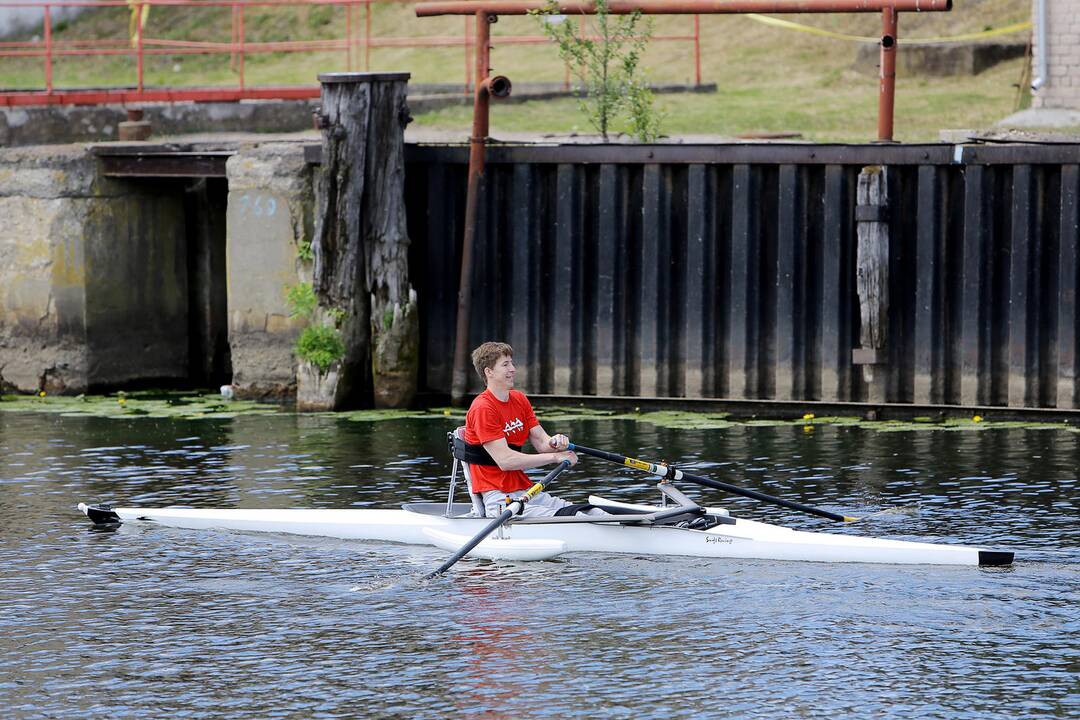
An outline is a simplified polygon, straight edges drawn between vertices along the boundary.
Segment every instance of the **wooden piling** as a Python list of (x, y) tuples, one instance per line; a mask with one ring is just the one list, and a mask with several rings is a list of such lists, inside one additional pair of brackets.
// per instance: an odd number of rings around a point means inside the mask
[(319, 123), (323, 130), (323, 162), (316, 183), (317, 222), (314, 255), (313, 284), (325, 317), (339, 325), (347, 347), (341, 377), (346, 392), (337, 394), (336, 404), (373, 402), (376, 407), (408, 407), (416, 393), (419, 333), (416, 292), (409, 283), (407, 230), (404, 200), (404, 127), (410, 119), (405, 99), (409, 73), (329, 73), (318, 75), (322, 88)]
[(856, 287), (860, 305), (860, 348), (853, 351), (853, 364), (863, 365), (863, 376), (866, 383), (869, 402), (885, 402), (886, 374), (888, 367), (887, 345), (889, 330), (888, 322), (889, 304), (889, 229), (887, 221), (887, 172), (883, 166), (864, 167), (858, 178), (856, 215), (858, 244), (857, 255)]

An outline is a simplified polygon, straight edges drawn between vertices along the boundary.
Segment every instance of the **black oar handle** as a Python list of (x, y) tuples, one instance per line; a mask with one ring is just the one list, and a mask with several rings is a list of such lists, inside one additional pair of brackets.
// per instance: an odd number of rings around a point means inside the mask
[(742, 496), (779, 505), (784, 507), (840, 522), (851, 522), (858, 519), (805, 505), (737, 486), (703, 477), (689, 474), (675, 467), (640, 460), (602, 450), (594, 449), (571, 443), (568, 449), (574, 451), (647, 472), (668, 479), (685, 479), (698, 484)]
[(494, 519), (479, 533), (466, 543), (436, 570), (426, 575), (424, 579), (430, 579), (446, 571), (514, 515), (517, 511), (512, 506), (524, 504), (544, 490), (560, 473), (570, 466), (569, 460), (563, 460), (541, 480), (533, 485), (522, 498), (513, 502), (499, 517)]

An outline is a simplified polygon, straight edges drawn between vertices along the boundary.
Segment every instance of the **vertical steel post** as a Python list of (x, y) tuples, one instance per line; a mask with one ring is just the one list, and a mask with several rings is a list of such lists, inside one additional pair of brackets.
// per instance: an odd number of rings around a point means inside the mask
[(474, 108), (469, 160), (467, 191), (458, 294), (454, 356), (452, 375), (451, 402), (455, 405), (464, 405), (467, 389), (467, 382), (471, 304), (472, 259), (475, 240), (480, 188), (484, 174), (486, 141), (489, 130), (489, 94), (486, 81), (489, 73), (490, 25), (497, 17), (483, 10), (477, 10), (475, 14), (476, 29)]
[(237, 63), (236, 47), (237, 39), (237, 7), (233, 4), (230, 8), (231, 15), (230, 20), (230, 43), (229, 47), (230, 51), (230, 70), (235, 71)]
[(463, 94), (468, 94), (471, 86), (470, 79), (470, 75), (472, 71), (472, 65), (470, 56), (471, 28), (470, 22), (472, 18), (464, 16), (464, 26), (463, 41), (465, 78)]
[(242, 90), (245, 85), (244, 77), (245, 61), (244, 47), (245, 41), (244, 14), (244, 5), (240, 3), (238, 17), (238, 57), (239, 85)]
[(53, 88), (53, 79), (52, 40), (51, 19), (50, 6), (45, 4), (43, 23), (44, 31), (45, 53), (45, 65), (44, 67), (47, 92), (52, 92)]
[(353, 70), (352, 61), (353, 40), (352, 33), (352, 5), (344, 4), (345, 20), (345, 33), (346, 55), (346, 69), (351, 72)]
[(137, 59), (137, 92), (141, 95), (143, 91), (144, 67), (143, 42), (143, 35), (141, 27), (142, 10), (143, 4), (138, 2), (135, 7), (135, 24), (137, 41), (136, 45)]
[(878, 138), (878, 142), (893, 142), (893, 132), (895, 92), (898, 14), (894, 8), (882, 9), (882, 30), (880, 60), (880, 72)]
[(695, 14), (693, 17), (693, 35), (694, 53), (695, 75), (695, 86), (701, 86), (701, 58), (700, 35), (700, 15)]
[(365, 71), (370, 71), (370, 56), (371, 40), (372, 20), (371, 1), (369, 0), (365, 5)]

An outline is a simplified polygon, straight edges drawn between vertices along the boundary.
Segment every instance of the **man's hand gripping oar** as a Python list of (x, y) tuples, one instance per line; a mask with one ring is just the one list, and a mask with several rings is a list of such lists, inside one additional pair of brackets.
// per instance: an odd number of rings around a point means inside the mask
[(452, 566), (487, 537), (512, 517), (522, 511), (526, 503), (540, 493), (562, 472), (571, 465), (570, 460), (563, 460), (541, 480), (528, 489), (521, 498), (513, 501), (498, 518), (494, 519), (481, 531), (464, 545), (439, 568), (425, 576), (424, 579), (430, 579), (444, 572)]
[(726, 483), (687, 473), (674, 467), (640, 460), (617, 454), (570, 443), (569, 450), (588, 455), (653, 474), (663, 478), (674, 480), (687, 480), (705, 486), (742, 496), (774, 504), (839, 522), (854, 522), (862, 518), (843, 515), (805, 505)]

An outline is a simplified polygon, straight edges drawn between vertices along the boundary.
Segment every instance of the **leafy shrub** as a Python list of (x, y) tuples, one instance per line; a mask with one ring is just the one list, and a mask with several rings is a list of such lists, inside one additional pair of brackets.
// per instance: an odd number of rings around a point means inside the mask
[(642, 142), (652, 142), (659, 136), (661, 117), (653, 107), (653, 96), (645, 81), (639, 77), (638, 65), (652, 32), (651, 21), (638, 12), (622, 15), (610, 15), (609, 0), (595, 0), (595, 18), (580, 28), (566, 16), (560, 15), (558, 2), (550, 0), (544, 8), (528, 13), (538, 20), (545, 35), (558, 46), (559, 55), (581, 82), (586, 95), (579, 104), (590, 123), (606, 141), (616, 118), (626, 115), (630, 131)]
[(297, 341), (296, 352), (298, 357), (318, 367), (321, 373), (325, 373), (334, 362), (343, 358), (345, 354), (345, 346), (340, 333), (337, 329), (321, 325), (309, 325), (302, 332)]
[(290, 309), (290, 316), (294, 318), (302, 317), (311, 319), (318, 304), (317, 298), (311, 284), (302, 282), (295, 285), (286, 286), (286, 301)]

